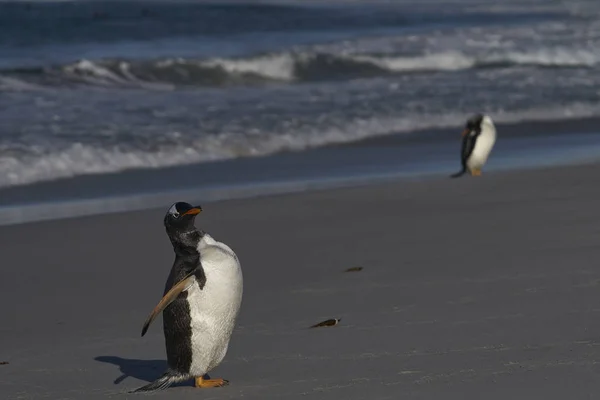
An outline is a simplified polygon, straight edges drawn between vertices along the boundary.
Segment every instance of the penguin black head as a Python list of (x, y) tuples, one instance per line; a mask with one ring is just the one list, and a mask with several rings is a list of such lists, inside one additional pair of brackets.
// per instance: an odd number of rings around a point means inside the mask
[(168, 232), (186, 232), (195, 229), (194, 224), (196, 215), (200, 213), (202, 210), (200, 206), (193, 206), (185, 202), (177, 202), (170, 207), (164, 218), (164, 225)]
[(476, 129), (480, 126), (482, 121), (484, 117), (483, 114), (475, 114), (467, 120), (466, 127), (466, 128), (471, 129), (471, 130)]
[(465, 137), (464, 136), (472, 132), (480, 132), (484, 123), (492, 124), (490, 117), (486, 115), (478, 113), (474, 115), (467, 120), (465, 128), (463, 131), (461, 136)]

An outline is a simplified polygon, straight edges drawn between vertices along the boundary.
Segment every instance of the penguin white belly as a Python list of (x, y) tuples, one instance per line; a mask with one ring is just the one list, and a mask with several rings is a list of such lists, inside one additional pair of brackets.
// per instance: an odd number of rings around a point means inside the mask
[(190, 308), (192, 336), (191, 340), (192, 352), (192, 361), (189, 373), (197, 377), (205, 374), (215, 367), (220, 364), (226, 354), (229, 342), (237, 317), (241, 303), (243, 288), (243, 280), (241, 268), (238, 259), (229, 247), (209, 237), (202, 240), (199, 246), (202, 266), (206, 277), (206, 284), (201, 290), (197, 281), (188, 291), (187, 300)]
[(467, 165), (469, 169), (480, 169), (486, 163), (490, 153), (495, 143), (496, 137), (495, 132), (484, 131), (479, 136), (476, 141), (475, 145), (472, 152), (467, 161)]

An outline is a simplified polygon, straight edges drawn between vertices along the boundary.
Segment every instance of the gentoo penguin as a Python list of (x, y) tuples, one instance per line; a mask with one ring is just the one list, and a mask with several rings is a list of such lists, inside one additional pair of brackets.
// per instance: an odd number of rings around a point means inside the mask
[(164, 295), (147, 319), (143, 327), (142, 337), (159, 312), (163, 312), (163, 325), (168, 365), (168, 370), (157, 380), (134, 391), (138, 392), (165, 389), (174, 383), (194, 378), (196, 387), (202, 388), (224, 386), (229, 382), (223, 379), (210, 379), (206, 374), (220, 364), (225, 356), (242, 300), (243, 282), (241, 267), (237, 256), (229, 246), (212, 238), (208, 233), (194, 227), (195, 216), (201, 212), (201, 208), (181, 201), (172, 205), (164, 218), (164, 224), (175, 253), (175, 260), (165, 286)]
[(474, 176), (480, 176), (482, 168), (486, 162), (496, 140), (496, 129), (491, 119), (488, 115), (478, 114), (468, 120), (462, 134), (463, 139), (462, 144), (461, 156), (462, 170), (451, 177), (455, 178), (461, 176), (468, 170)]

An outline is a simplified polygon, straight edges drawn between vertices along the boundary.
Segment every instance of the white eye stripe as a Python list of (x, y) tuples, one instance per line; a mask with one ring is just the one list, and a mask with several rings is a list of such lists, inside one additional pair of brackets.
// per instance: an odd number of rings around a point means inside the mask
[(177, 212), (176, 204), (173, 204), (169, 210), (168, 213), (177, 218), (180, 215), (178, 211)]

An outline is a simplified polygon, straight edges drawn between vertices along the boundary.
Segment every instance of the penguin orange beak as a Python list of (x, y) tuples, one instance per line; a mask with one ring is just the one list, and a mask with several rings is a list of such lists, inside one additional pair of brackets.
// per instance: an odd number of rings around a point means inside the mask
[(464, 129), (461, 134), (461, 137), (463, 137), (467, 135), (470, 131), (469, 129)]
[(182, 214), (185, 215), (196, 215), (203, 211), (202, 210), (200, 206), (195, 206), (197, 207), (192, 208), (184, 213)]

